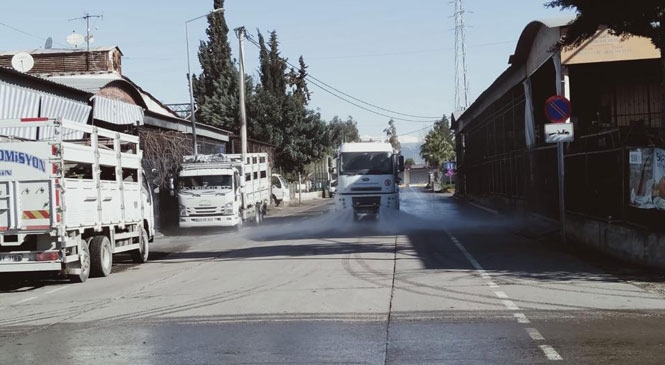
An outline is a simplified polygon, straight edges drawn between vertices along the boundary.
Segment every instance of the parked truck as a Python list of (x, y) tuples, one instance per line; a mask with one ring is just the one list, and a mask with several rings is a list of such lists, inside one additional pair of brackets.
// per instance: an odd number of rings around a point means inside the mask
[(336, 166), (337, 184), (335, 201), (337, 210), (353, 212), (354, 221), (366, 216), (378, 217), (383, 210), (400, 210), (399, 181), (398, 173), (404, 170), (404, 158), (393, 150), (392, 144), (386, 143), (361, 142), (341, 144), (336, 154)]
[(138, 137), (66, 120), (42, 118), (26, 118), (0, 121), (0, 273), (17, 272), (59, 272), (75, 282), (85, 282), (89, 276), (108, 276), (112, 270), (113, 253), (128, 252), (135, 262), (142, 263), (148, 261), (149, 245), (154, 236), (154, 221), (152, 196), (142, 168)]
[(251, 220), (258, 224), (262, 221), (267, 209), (271, 194), (271, 175), (267, 153), (247, 153), (244, 162), (241, 154), (214, 154), (190, 156), (185, 156), (183, 163), (178, 174), (177, 189), (179, 205), (179, 227), (206, 227), (215, 226), (240, 228), (244, 222)]

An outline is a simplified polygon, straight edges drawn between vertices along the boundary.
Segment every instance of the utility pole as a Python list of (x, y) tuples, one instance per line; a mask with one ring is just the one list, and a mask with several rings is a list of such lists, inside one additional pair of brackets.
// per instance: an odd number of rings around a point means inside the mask
[[(241, 157), (244, 165), (246, 164), (247, 146), (247, 125), (246, 121), (245, 98), (244, 59), (244, 48), (243, 43), (245, 36), (245, 27), (239, 27), (234, 30), (239, 40), (239, 103), (241, 126), (240, 130), (241, 134)], [(245, 172), (243, 170), (243, 174), (240, 178), (241, 186), (244, 190), (245, 179), (244, 176)], [(242, 200), (243, 212), (246, 208), (246, 203), (244, 199)]]
[(245, 102), (245, 90), (244, 67), (244, 46), (243, 44), (245, 36), (245, 27), (239, 27), (234, 30), (239, 40), (239, 103), (241, 126), (240, 133), (241, 131), (241, 149), (244, 161), (247, 153), (247, 132)]

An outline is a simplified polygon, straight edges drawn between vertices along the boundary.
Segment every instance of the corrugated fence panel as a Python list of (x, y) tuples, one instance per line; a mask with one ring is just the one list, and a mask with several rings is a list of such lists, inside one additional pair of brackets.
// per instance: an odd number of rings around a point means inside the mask
[(137, 105), (127, 103), (98, 96), (93, 97), (94, 105), (93, 118), (99, 120), (119, 125), (136, 124), (142, 125), (144, 122), (143, 118), (144, 114), (143, 108)]
[[(0, 119), (26, 118), (39, 117), (40, 94), (30, 90), (17, 87), (4, 83), (0, 82)], [(13, 136), (19, 138), (35, 139), (36, 135), (36, 128), (0, 128), (0, 135), (9, 136)]]

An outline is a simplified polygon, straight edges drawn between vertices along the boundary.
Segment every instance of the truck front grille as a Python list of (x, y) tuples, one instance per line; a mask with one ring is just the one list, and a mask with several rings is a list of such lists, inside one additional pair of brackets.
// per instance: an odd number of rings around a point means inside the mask
[(367, 197), (352, 197), (352, 206), (355, 207), (378, 207), (380, 206), (381, 198), (380, 196), (371, 196)]

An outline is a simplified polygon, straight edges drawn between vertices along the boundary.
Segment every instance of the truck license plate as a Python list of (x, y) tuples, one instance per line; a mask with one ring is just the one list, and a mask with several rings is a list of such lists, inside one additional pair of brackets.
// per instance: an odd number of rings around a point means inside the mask
[(0, 255), (0, 262), (17, 262), (22, 261), (23, 257), (23, 255), (19, 254), (14, 254), (10, 255)]

